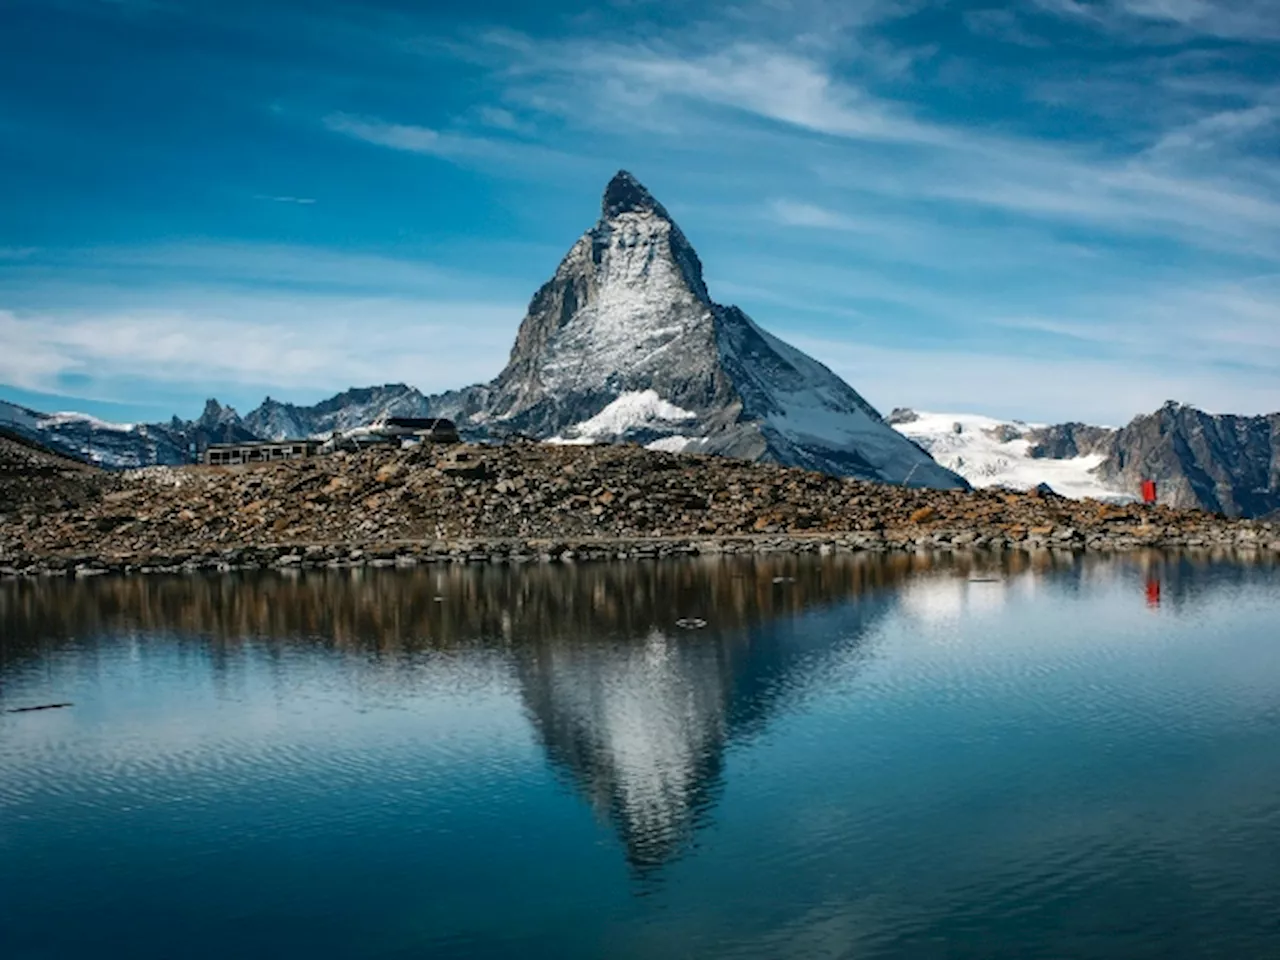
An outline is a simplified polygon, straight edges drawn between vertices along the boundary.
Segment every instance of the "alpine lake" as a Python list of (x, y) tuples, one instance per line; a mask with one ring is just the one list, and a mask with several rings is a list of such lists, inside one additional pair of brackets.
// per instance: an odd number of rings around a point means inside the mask
[(0, 584), (0, 954), (6, 960), (82, 958), (1073, 958), (1280, 957), (1280, 562), (1210, 554), (1044, 554), (785, 557), (11, 581)]

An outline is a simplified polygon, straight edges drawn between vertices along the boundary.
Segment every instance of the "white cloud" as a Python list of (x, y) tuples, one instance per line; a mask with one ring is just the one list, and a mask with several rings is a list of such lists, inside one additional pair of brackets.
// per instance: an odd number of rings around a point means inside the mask
[[(1009, 330), (1001, 349), (970, 341), (941, 350), (922, 337), (916, 348), (860, 345), (797, 333), (792, 339), (847, 378), (874, 403), (1055, 421), (1074, 419), (1120, 423), (1171, 398), (1213, 411), (1257, 414), (1280, 411), (1280, 288), (1280, 278), (1263, 278), (1251, 283), (1167, 286), (1115, 297), (1084, 296), (1062, 305), (1058, 316), (990, 317), (978, 326)], [(1076, 349), (1062, 350), (1060, 342), (1018, 339), (1019, 330), (1076, 341)]]
[(1167, 132), (1148, 151), (1149, 155), (1164, 161), (1183, 159), (1189, 154), (1218, 154), (1222, 149), (1233, 147), (1241, 140), (1275, 126), (1280, 122), (1280, 110), (1270, 104), (1255, 104), (1245, 108), (1215, 112), (1198, 118), (1192, 122)]
[[(1090, 224), (1121, 233), (1176, 238), (1180, 243), (1265, 257), (1280, 257), (1280, 188), (1265, 164), (1225, 150), (1275, 119), (1267, 104), (1227, 111), (1181, 108), (1179, 123), (1155, 149), (1119, 150), (1117, 141), (1067, 142), (924, 118), (908, 99), (894, 100), (872, 92), (874, 84), (854, 82), (847, 64), (823, 50), (793, 42), (736, 41), (702, 49), (689, 43), (544, 41), (504, 34), (490, 41), (501, 54), (501, 67), (495, 69), (506, 100), (555, 115), (567, 124), (608, 134), (626, 147), (649, 152), (662, 146), (699, 154), (705, 164), (734, 168), (735, 176), (798, 180), (816, 167), (829, 184), (907, 202), (939, 202), (1050, 222)], [(812, 210), (778, 209), (778, 217), (789, 224), (834, 227), (844, 213), (825, 203), (829, 216), (819, 225)], [(1190, 146), (1213, 139), (1219, 146), (1214, 164), (1188, 162)], [(756, 157), (771, 159), (775, 169), (753, 173)]]
[(325, 117), (324, 124), (329, 130), (371, 143), (395, 149), (444, 157), (451, 157), (474, 152), (477, 146), (482, 143), (463, 137), (445, 134), (427, 127), (385, 122), (380, 120), (355, 117), (339, 112)]
[(254, 199), (269, 201), (274, 202), (301, 205), (311, 205), (317, 202), (315, 198), (299, 197), (283, 195), (282, 196), (262, 195), (255, 195)]
[(1280, 405), (1275, 391), (1276, 371), (1242, 374), (1191, 365), (1176, 366), (1132, 360), (1019, 355), (994, 351), (891, 348), (791, 334), (789, 339), (843, 377), (883, 412), (897, 406), (1054, 422), (1073, 420), (1120, 426), (1139, 412), (1150, 412), (1171, 398), (1214, 412), (1253, 413), (1274, 412)]
[(752, 44), (737, 44), (728, 49), (697, 57), (675, 57), (638, 48), (618, 47), (587, 51), (579, 65), (592, 72), (613, 73), (633, 92), (647, 91), (648, 97), (693, 99), (739, 109), (767, 119), (834, 136), (900, 142), (935, 142), (946, 134), (940, 129), (919, 123), (886, 102), (880, 101), (849, 85), (837, 82), (818, 61), (783, 50)]
[(1257, 42), (1280, 39), (1280, 18), (1276, 14), (1273, 0), (1106, 0), (1096, 3), (1084, 3), (1077, 0), (1033, 0), (1035, 7), (1094, 24), (1111, 32), (1129, 35), (1140, 42), (1148, 37), (1142, 30), (1149, 27), (1175, 28), (1187, 36), (1206, 36)]
[(788, 226), (807, 227), (823, 229), (856, 231), (868, 229), (867, 225), (862, 224), (854, 218), (831, 210), (808, 203), (779, 199), (770, 204), (774, 219), (779, 223)]
[[(916, 121), (910, 111), (834, 77), (818, 45), (806, 38), (798, 50), (768, 42), (730, 42), (699, 52), (666, 45), (627, 44), (596, 41), (539, 41), (505, 32), (486, 35), (495, 73), (506, 81), (506, 97), (528, 107), (617, 127), (621, 124), (672, 128), (669, 116), (678, 105), (708, 105), (826, 135), (879, 142), (927, 143), (951, 136), (944, 128)], [(911, 56), (903, 51), (893, 57), (869, 48), (859, 51), (883, 72), (903, 72)]]
[(96, 311), (27, 312), (0, 311), (0, 339), (7, 347), (0, 355), (0, 382), (30, 390), (61, 393), (60, 378), (71, 375), (99, 386), (131, 384), (131, 392), (148, 385), (218, 384), (312, 393), (377, 382), (404, 381), (430, 392), (491, 378), (500, 368), (523, 310), (518, 304), (292, 296), (284, 297), (231, 298), (204, 290), (171, 291), (167, 299), (184, 306)]
[(504, 108), (486, 105), (479, 108), (477, 115), (481, 123), (487, 126), (503, 130), (520, 132), (527, 129), (511, 111)]
[(37, 295), (40, 301), (64, 303), (83, 292), (85, 298), (100, 302), (105, 297), (117, 300), (123, 288), (136, 301), (153, 299), (152, 286), (170, 288), (188, 283), (229, 287), (250, 285), (276, 287), (300, 286), (306, 289), (350, 289), (442, 299), (442, 289), (456, 291), (449, 299), (475, 288), (476, 278), (411, 258), (283, 244), (198, 241), (149, 246), (107, 246), (40, 251), (0, 274), (0, 308), (18, 292)]
[(583, 158), (562, 152), (516, 136), (527, 132), (527, 124), (508, 125), (491, 122), (501, 114), (508, 114), (514, 122), (516, 118), (506, 110), (481, 118), (494, 132), (500, 131), (507, 136), (477, 136), (466, 133), (439, 130), (419, 125), (399, 123), (371, 117), (357, 117), (342, 113), (328, 114), (322, 124), (332, 132), (382, 147), (435, 157), (456, 163), (468, 163), (501, 167), (508, 175), (539, 176), (549, 169), (564, 171), (583, 167)]

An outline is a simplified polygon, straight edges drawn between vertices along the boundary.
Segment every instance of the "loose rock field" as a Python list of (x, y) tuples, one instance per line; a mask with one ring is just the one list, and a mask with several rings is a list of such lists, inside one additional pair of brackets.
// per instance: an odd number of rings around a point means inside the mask
[(1280, 552), (1280, 525), (1230, 520), (1195, 511), (1115, 505), (1014, 492), (913, 490), (720, 457), (655, 453), (632, 446), (558, 446), (512, 442), (503, 446), (454, 446), (365, 452), (238, 468), (151, 468), (117, 475), (66, 470), (79, 484), (38, 496), (24, 494), (10, 482), (0, 503), (0, 575), (255, 567), (586, 558), (742, 551), (967, 549), (988, 548), (1120, 549), (1168, 546)]

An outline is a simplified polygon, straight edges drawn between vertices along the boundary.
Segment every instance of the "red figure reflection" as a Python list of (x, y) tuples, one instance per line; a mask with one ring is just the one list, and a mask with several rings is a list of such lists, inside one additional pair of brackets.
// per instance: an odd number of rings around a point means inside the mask
[(1159, 608), (1161, 599), (1161, 585), (1160, 580), (1154, 577), (1149, 577), (1146, 584), (1146, 598), (1147, 606), (1151, 608)]

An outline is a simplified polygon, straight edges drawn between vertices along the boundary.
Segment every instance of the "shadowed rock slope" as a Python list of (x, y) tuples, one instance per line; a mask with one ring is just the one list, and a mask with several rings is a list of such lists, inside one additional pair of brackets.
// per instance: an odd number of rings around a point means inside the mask
[(96, 501), (117, 482), (115, 477), (75, 459), (63, 456), (21, 435), (0, 428), (0, 524), (10, 521), (20, 513), (50, 509), (72, 509)]
[(1144, 478), (1158, 481), (1160, 502), (1179, 507), (1196, 507), (1234, 517), (1260, 517), (1280, 510), (1280, 412), (1263, 416), (1215, 415), (1171, 400), (1153, 414), (1140, 416), (1114, 434), (1104, 448), (1108, 456), (1098, 470), (1099, 477), (1120, 487), (1136, 489)]

